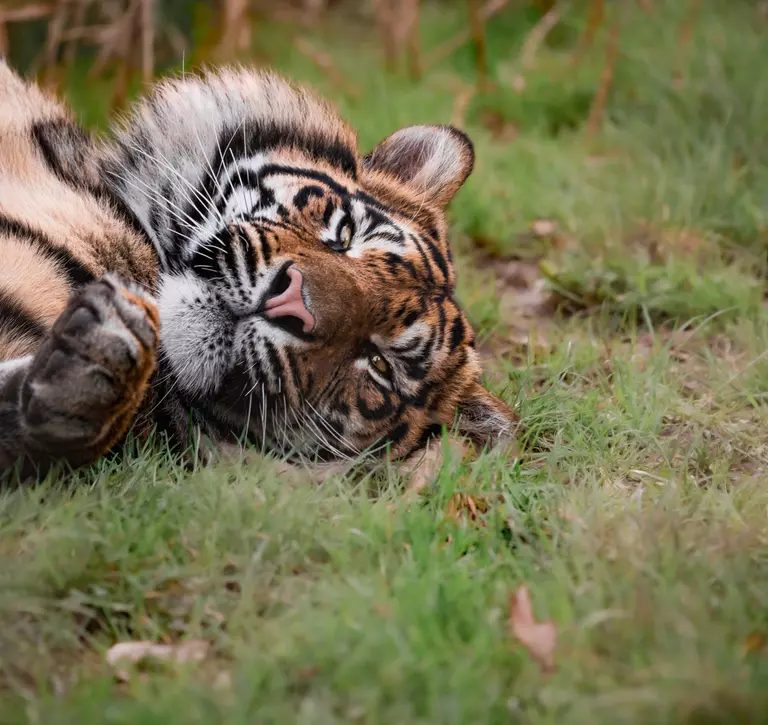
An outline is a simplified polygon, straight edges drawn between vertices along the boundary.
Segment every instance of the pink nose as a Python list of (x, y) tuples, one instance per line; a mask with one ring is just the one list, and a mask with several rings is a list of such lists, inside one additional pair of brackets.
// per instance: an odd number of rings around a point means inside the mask
[(300, 271), (292, 265), (286, 272), (290, 280), (288, 288), (280, 294), (266, 301), (266, 317), (273, 318), (290, 316), (297, 318), (303, 322), (303, 333), (309, 333), (315, 328), (315, 320), (307, 308), (302, 295), (303, 277)]

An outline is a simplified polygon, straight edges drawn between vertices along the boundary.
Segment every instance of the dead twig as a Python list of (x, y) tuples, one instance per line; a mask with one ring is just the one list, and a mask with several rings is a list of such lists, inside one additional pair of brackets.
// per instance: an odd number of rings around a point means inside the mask
[(592, 45), (598, 28), (602, 26), (604, 21), (604, 0), (592, 0), (590, 7), (586, 28), (584, 32), (580, 35), (576, 50), (571, 60), (571, 64), (576, 67), (580, 64), (586, 49)]
[(606, 51), (606, 60), (602, 71), (599, 85), (591, 106), (588, 119), (586, 135), (588, 139), (593, 138), (599, 128), (602, 118), (605, 105), (613, 80), (618, 53), (619, 23), (615, 23), (610, 27)]
[(138, 11), (138, 33), (140, 37), (142, 78), (144, 83), (148, 85), (151, 81), (154, 73), (155, 18), (155, 0), (140, 0)]
[(564, 11), (560, 5), (553, 5), (542, 17), (531, 30), (525, 40), (521, 51), (519, 63), (519, 70), (513, 81), (513, 86), (520, 91), (525, 88), (525, 73), (532, 68), (536, 54), (548, 35), (561, 19)]
[(385, 64), (388, 70), (392, 71), (396, 70), (403, 56), (406, 55), (409, 74), (416, 80), (421, 74), (421, 61), (419, 20), (420, 0), (375, 0), (374, 6), (383, 52)]
[(406, 49), (409, 74), (413, 80), (419, 80), (421, 73), (420, 22), (419, 24), (420, 6), (419, 0), (407, 0), (405, 9), (407, 10), (405, 19), (406, 33)]
[(43, 18), (52, 14), (55, 6), (52, 4), (32, 4), (28, 5), (23, 5), (17, 8), (0, 8), (0, 16), (2, 16), (2, 21), (8, 24), (13, 23), (20, 23)]
[(460, 128), (465, 124), (467, 110), (472, 99), (475, 93), (475, 89), (471, 86), (467, 85), (457, 91), (454, 102), (451, 122), (453, 126)]
[[(61, 40), (63, 47), (62, 61), (65, 69), (70, 69), (76, 57), (77, 47), (76, 39), (65, 30), (62, 34)], [(82, 28), (84, 24), (87, 10), (91, 0), (82, 0), (75, 5), (73, 20), (69, 28)]]
[(329, 55), (318, 50), (305, 38), (297, 36), (294, 40), (294, 46), (300, 53), (308, 59), (325, 74), (336, 88), (352, 97), (359, 97), (360, 93), (359, 89), (349, 85), (341, 72), (337, 69)]
[[(473, 39), (472, 29), (464, 30), (435, 48), (425, 59), (423, 68), (427, 68), (440, 62)], [(509, 3), (509, 0), (488, 0), (479, 12), (479, 16), (482, 21), (486, 22), (504, 10)]]
[(394, 31), (395, 21), (395, 16), (393, 4), (390, 0), (375, 0), (374, 4), (376, 17), (376, 21), (379, 32), (382, 45), (385, 66), (391, 71), (395, 69), (397, 61), (397, 44)]
[(686, 64), (687, 52), (692, 38), (694, 25), (698, 14), (699, 6), (699, 0), (690, 0), (689, 8), (681, 25), (677, 47), (676, 69), (673, 76), (675, 86), (680, 89), (684, 87), (685, 83), (685, 77), (684, 68)]
[(57, 63), (58, 56), (62, 41), (62, 35), (68, 25), (71, 3), (66, 0), (59, 0), (56, 5), (51, 18), (48, 24), (48, 30), (42, 59), (43, 83), (47, 85), (52, 85), (52, 76), (53, 70)]
[(487, 40), (485, 30), (485, 22), (481, 15), (481, 9), (479, 6), (479, 0), (470, 0), (468, 5), (470, 20), (470, 27), (474, 47), (475, 57), (476, 83), (479, 92), (483, 92), (487, 89), (488, 81), (488, 73)]
[(235, 55), (246, 51), (251, 43), (248, 0), (223, 0), (222, 15), (222, 30), (219, 51), (226, 56)]

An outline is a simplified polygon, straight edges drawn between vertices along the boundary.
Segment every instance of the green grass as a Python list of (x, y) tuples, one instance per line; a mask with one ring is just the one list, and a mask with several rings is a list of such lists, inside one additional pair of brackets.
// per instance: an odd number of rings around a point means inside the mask
[[(42, 485), (0, 497), (0, 722), (83, 723), (650, 723), (768, 723), (768, 442), (768, 314), (764, 305), (768, 81), (759, 69), (768, 25), (750, 3), (702, 1), (689, 49), (680, 51), (679, 29), (687, 4), (655, 0), (655, 14), (624, 10), (617, 74), (599, 134), (589, 141), (583, 127), (605, 53), (599, 40), (576, 70), (569, 64), (583, 17), (573, 10), (538, 54), (522, 95), (509, 86), (521, 43), (536, 17), (527, 9), (510, 9), (489, 27), (495, 90), (469, 99), (464, 120), (478, 151), (477, 169), (451, 209), (462, 299), (482, 337), (490, 386), (520, 408), (520, 459), (486, 454), (474, 461), (449, 462), (417, 501), (402, 498), (403, 484), (391, 471), (318, 485), (279, 476), (269, 460), (186, 471), (162, 452), (148, 447), (66, 479), (54, 475)], [(329, 54), (359, 95), (338, 88), (292, 48), (286, 27), (261, 23), (256, 46), (281, 70), (330, 94), (359, 129), (365, 149), (401, 124), (452, 119), (457, 85), (473, 83), (471, 47), (463, 49), (415, 82), (380, 70), (375, 48), (358, 19), (338, 19), (312, 31), (312, 44)], [(172, 642), (201, 636), (213, 645), (204, 663), (152, 669), (117, 683), (103, 655), (114, 642), (136, 639)], [(538, 619), (553, 619), (558, 631), (555, 673), (545, 675), (508, 633), (508, 597), (521, 583), (530, 587)], [(554, 299), (545, 313), (516, 305), (522, 294), (503, 275), (513, 257), (540, 265)], [(424, 45), (432, 48), (463, 25), (459, 9), (428, 4), (422, 18)], [(103, 124), (105, 86), (86, 87), (75, 78), (69, 96), (89, 124)], [(488, 113), (516, 131), (515, 139), (500, 141), (487, 126)], [(531, 225), (542, 218), (556, 223), (554, 236), (530, 234)], [(476, 519), (456, 503), (468, 494), (482, 508)]]

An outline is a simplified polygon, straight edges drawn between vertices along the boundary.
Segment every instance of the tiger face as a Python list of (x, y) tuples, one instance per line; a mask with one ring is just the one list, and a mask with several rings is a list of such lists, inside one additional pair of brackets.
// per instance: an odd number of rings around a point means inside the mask
[(395, 132), (364, 157), (358, 155), (356, 135), (326, 103), (272, 75), (232, 70), (163, 83), (141, 104), (106, 154), (104, 168), (113, 190), (156, 249), (160, 270), (157, 295), (161, 324), (161, 373), (178, 418), (191, 410), (194, 421), (217, 440), (243, 435), (280, 452), (320, 460), (348, 459), (364, 452), (387, 450), (397, 459), (421, 447), (429, 436), (459, 418), (459, 431), (483, 442), (512, 434), (513, 412), (482, 387), (473, 331), (455, 298), (455, 270), (446, 236), (445, 207), (470, 173), (475, 155), (466, 135), (448, 126), (413, 126)]

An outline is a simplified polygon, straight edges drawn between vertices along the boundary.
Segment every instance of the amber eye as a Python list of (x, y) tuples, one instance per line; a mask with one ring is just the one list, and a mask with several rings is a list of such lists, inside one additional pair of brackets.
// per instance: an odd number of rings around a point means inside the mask
[(341, 229), (339, 235), (339, 239), (340, 245), (343, 250), (347, 250), (351, 244), (352, 238), (352, 229), (349, 224), (345, 224)]
[(369, 357), (369, 362), (378, 373), (388, 381), (391, 377), (391, 370), (390, 366), (384, 358), (378, 353), (372, 353)]

